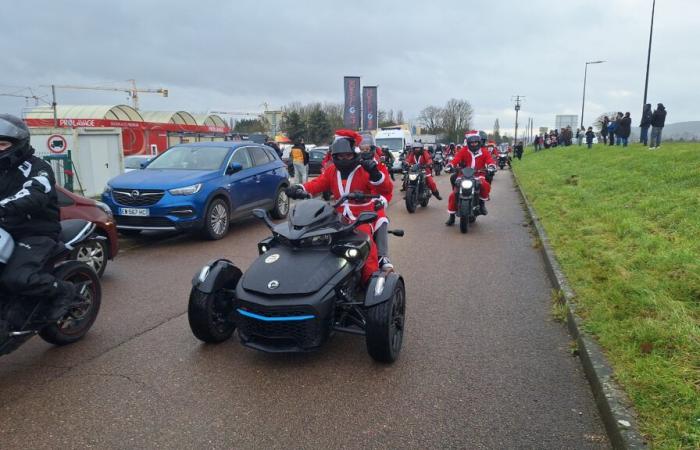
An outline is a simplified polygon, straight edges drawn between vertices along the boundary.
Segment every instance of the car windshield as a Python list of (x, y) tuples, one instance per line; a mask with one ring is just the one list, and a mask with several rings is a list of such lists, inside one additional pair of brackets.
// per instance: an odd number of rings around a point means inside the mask
[(325, 156), (325, 151), (312, 150), (309, 154), (309, 158), (312, 160), (319, 161), (323, 160)]
[(157, 169), (188, 170), (205, 170), (209, 171), (219, 169), (229, 151), (229, 147), (191, 146), (178, 146), (170, 149), (149, 164), (146, 169), (150, 170)]
[(148, 161), (148, 157), (129, 157), (124, 159), (124, 167), (127, 169), (139, 169), (141, 168), (141, 164)]
[(403, 138), (380, 138), (376, 140), (376, 145), (381, 147), (386, 146), (391, 150), (398, 151), (403, 151)]

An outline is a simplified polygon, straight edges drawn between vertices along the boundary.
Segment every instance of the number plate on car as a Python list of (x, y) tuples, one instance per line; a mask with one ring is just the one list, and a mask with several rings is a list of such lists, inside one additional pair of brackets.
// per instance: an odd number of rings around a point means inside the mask
[(119, 211), (120, 215), (127, 216), (149, 216), (150, 214), (149, 209), (145, 208), (119, 208)]

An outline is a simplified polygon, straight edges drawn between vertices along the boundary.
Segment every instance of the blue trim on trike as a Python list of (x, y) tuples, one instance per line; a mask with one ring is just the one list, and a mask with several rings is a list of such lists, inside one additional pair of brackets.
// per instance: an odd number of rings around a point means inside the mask
[(256, 314), (249, 312), (239, 308), (237, 311), (241, 314), (245, 316), (259, 320), (268, 322), (285, 321), (298, 321), (314, 319), (315, 316), (311, 315), (296, 316), (274, 317), (269, 317)]

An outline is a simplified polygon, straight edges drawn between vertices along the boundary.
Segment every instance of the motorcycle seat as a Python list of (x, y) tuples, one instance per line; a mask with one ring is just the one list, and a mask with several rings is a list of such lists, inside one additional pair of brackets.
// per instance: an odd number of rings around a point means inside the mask
[(64, 246), (70, 250), (72, 250), (75, 244), (82, 241), (94, 231), (95, 225), (88, 221), (80, 219), (71, 219), (60, 221), (61, 229), (59, 236), (59, 242), (63, 243)]

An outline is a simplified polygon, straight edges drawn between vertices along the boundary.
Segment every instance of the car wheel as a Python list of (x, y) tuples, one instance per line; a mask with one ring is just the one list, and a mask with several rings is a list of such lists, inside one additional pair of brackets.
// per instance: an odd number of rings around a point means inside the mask
[(99, 277), (102, 277), (106, 268), (108, 260), (107, 241), (102, 239), (96, 239), (82, 242), (75, 247), (71, 253), (70, 258), (87, 264), (94, 270)]
[(202, 231), (204, 238), (211, 240), (218, 240), (223, 238), (228, 231), (229, 225), (229, 211), (226, 202), (221, 199), (216, 199), (211, 202), (204, 218), (204, 225)]
[(285, 192), (284, 187), (280, 187), (277, 192), (275, 198), (273, 207), (270, 211), (273, 219), (282, 219), (286, 218), (289, 211), (290, 201), (288, 197)]

